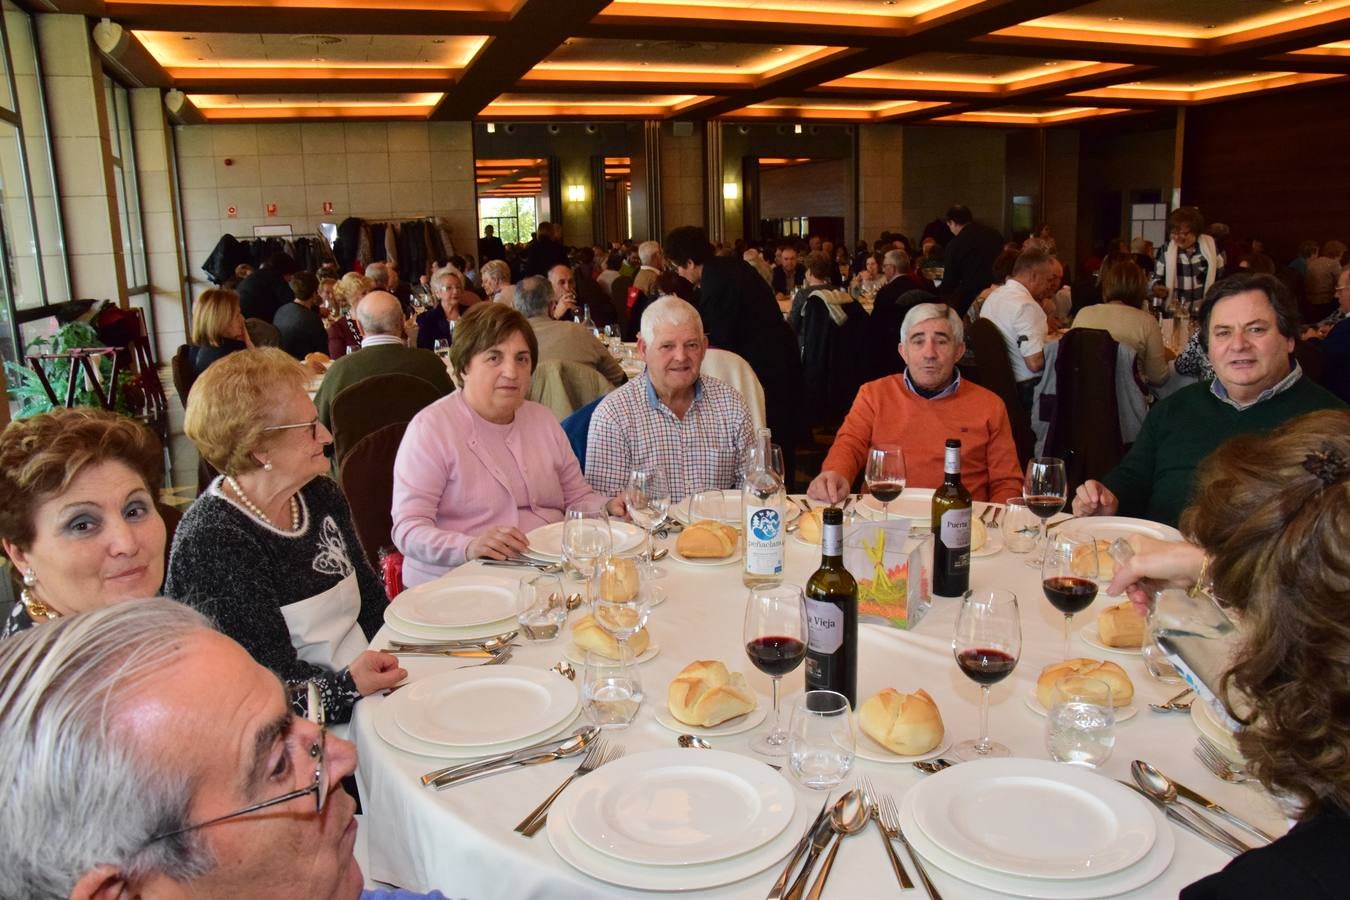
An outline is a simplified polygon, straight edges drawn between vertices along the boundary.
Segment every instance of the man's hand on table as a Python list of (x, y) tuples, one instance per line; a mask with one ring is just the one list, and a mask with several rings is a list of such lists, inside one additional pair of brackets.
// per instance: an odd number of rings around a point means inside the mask
[(824, 470), (808, 486), (807, 494), (809, 498), (833, 504), (840, 502), (849, 492), (850, 483), (838, 472), (831, 470)]
[(528, 547), (528, 540), (522, 531), (512, 526), (494, 526), (488, 528), (470, 542), (465, 552), (466, 561), (484, 557), (500, 560), (523, 553)]
[(1113, 515), (1119, 510), (1119, 499), (1104, 485), (1098, 481), (1090, 479), (1078, 487), (1072, 505), (1072, 512), (1076, 516)]

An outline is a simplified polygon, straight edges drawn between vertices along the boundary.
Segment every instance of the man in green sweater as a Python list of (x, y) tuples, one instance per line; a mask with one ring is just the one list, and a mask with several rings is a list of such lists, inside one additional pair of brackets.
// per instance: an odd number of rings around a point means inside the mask
[(1271, 275), (1243, 274), (1221, 280), (1210, 289), (1201, 308), (1201, 343), (1214, 369), (1215, 381), (1190, 385), (1155, 406), (1147, 417), (1138, 439), (1121, 463), (1101, 481), (1089, 480), (1079, 487), (1073, 502), (1074, 515), (1124, 515), (1140, 517), (1175, 526), (1192, 493), (1194, 471), (1200, 461), (1231, 436), (1267, 432), (1287, 420), (1312, 411), (1345, 406), (1336, 396), (1305, 378), (1300, 367), (1291, 357), (1298, 329), (1297, 310), (1285, 286)]

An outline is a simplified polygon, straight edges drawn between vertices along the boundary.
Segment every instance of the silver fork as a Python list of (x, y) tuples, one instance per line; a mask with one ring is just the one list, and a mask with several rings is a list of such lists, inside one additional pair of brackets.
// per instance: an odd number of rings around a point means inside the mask
[(607, 745), (600, 739), (592, 746), (577, 769), (562, 782), (540, 805), (533, 810), (515, 827), (515, 831), (527, 837), (531, 837), (546, 824), (548, 809), (565, 788), (575, 779), (588, 774), (606, 763), (620, 758), (624, 752), (624, 747)]
[(1224, 781), (1234, 783), (1243, 783), (1253, 780), (1241, 767), (1233, 765), (1222, 753), (1218, 747), (1208, 738), (1201, 736), (1194, 749), (1194, 753), (1212, 774)]
[(500, 665), (510, 660), (514, 651), (514, 646), (511, 646), (496, 655), (492, 658), (480, 663), (476, 663), (454, 667), (458, 669), (472, 667)]
[(933, 885), (919, 856), (914, 850), (905, 836), (900, 826), (898, 809), (893, 798), (888, 794), (882, 794), (880, 800), (882, 825), (887, 834), (888, 838), (899, 840), (907, 850), (919, 876), (932, 900), (942, 900), (942, 896)]
[(882, 835), (887, 854), (902, 890), (913, 890), (914, 885), (902, 863), (895, 852), (890, 839), (891, 837), (881, 819), (881, 813), (878, 801), (879, 794), (875, 790), (867, 777), (863, 776), (859, 779), (863, 800), (870, 808), (872, 817)]

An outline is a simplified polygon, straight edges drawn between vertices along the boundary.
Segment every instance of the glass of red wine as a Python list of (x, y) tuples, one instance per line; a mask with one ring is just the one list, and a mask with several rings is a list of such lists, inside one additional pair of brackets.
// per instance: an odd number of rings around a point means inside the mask
[(883, 504), (883, 518), (889, 519), (889, 503), (901, 495), (906, 485), (906, 470), (902, 448), (895, 445), (879, 445), (870, 448), (865, 471), (865, 481), (870, 493)]
[(771, 677), (773, 689), (773, 726), (769, 733), (760, 735), (750, 742), (751, 749), (768, 756), (786, 756), (788, 733), (782, 724), (779, 712), (779, 683), (782, 677), (800, 666), (805, 657), (808, 632), (805, 602), (801, 587), (784, 583), (756, 587), (751, 590), (746, 609), (743, 632), (748, 657), (755, 667)]
[(1005, 590), (991, 590), (970, 593), (963, 600), (953, 639), (953, 652), (960, 669), (981, 687), (980, 739), (962, 741), (952, 748), (951, 754), (964, 761), (1010, 755), (1009, 748), (989, 739), (988, 712), (990, 687), (1011, 674), (1020, 656), (1021, 644), (1020, 612), (1015, 594)]
[(1067, 475), (1063, 459), (1049, 457), (1035, 457), (1028, 462), (1024, 480), (1024, 496), (1028, 509), (1041, 520), (1041, 528), (1038, 538), (1042, 553), (1030, 555), (1025, 564), (1038, 569), (1042, 564), (1047, 533), (1047, 520), (1062, 511), (1067, 501), (1068, 491)]
[(1097, 579), (1100, 573), (1096, 541), (1091, 537), (1077, 539), (1057, 533), (1055, 537), (1047, 542), (1041, 571), (1043, 591), (1050, 603), (1065, 616), (1064, 637), (1064, 659), (1071, 658), (1071, 624), (1073, 615), (1088, 608), (1095, 599), (1098, 591)]

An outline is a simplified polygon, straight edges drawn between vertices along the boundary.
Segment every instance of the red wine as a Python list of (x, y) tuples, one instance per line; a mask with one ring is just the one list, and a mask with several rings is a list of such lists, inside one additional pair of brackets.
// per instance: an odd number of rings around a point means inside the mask
[(904, 482), (875, 482), (868, 484), (869, 491), (877, 500), (883, 503), (888, 503), (896, 499), (903, 492), (904, 486)]
[(1054, 495), (1035, 495), (1025, 497), (1027, 507), (1033, 514), (1042, 519), (1048, 519), (1061, 511), (1066, 503), (1065, 498)]
[(1043, 589), (1046, 597), (1055, 608), (1067, 615), (1078, 613), (1090, 606), (1097, 594), (1099, 588), (1094, 580), (1076, 576), (1055, 576), (1044, 580)]
[(806, 655), (806, 646), (804, 642), (795, 638), (779, 636), (766, 636), (757, 638), (747, 643), (746, 650), (751, 662), (761, 671), (773, 677), (779, 677), (796, 669)]
[(979, 648), (961, 651), (956, 657), (958, 664), (964, 673), (974, 681), (982, 685), (991, 685), (1001, 680), (1013, 671), (1017, 661), (1013, 656), (1001, 650)]

